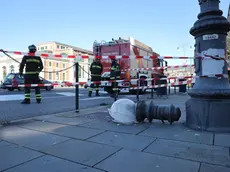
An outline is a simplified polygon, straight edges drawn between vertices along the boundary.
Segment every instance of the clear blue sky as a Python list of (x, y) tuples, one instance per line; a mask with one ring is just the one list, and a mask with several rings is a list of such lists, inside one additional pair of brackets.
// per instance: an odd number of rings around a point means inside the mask
[[(68, 0), (62, 1), (56, 0), (40, 0), (38, 1), (20, 0), (1, 1), (0, 12), (1, 19), (0, 34), (0, 48), (7, 50), (27, 51), (28, 44), (35, 44), (48, 41), (56, 41), (92, 50), (92, 45), (95, 40), (110, 40), (111, 38), (126, 37), (130, 36), (150, 46), (157, 52), (162, 55), (181, 56), (185, 55), (183, 51), (177, 51), (177, 47), (185, 45), (186, 56), (193, 56), (193, 51), (189, 51), (189, 46), (194, 44), (194, 38), (189, 34), (189, 30), (197, 19), (199, 10), (198, 0), (134, 0), (115, 0), (111, 1), (105, 0), (93, 0), (89, 1), (73, 0)], [(220, 6), (226, 17), (229, 4), (229, 0), (221, 0)]]

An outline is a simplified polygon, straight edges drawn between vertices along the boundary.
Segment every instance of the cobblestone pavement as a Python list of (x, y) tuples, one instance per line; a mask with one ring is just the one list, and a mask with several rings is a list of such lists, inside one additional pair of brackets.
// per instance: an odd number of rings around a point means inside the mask
[(74, 112), (64, 113), (39, 117), (14, 123), (7, 126), (1, 126), (0, 131), (0, 171), (9, 172), (24, 172), (28, 171), (35, 172), (62, 172), (66, 171), (71, 172), (139, 172), (196, 172), (230, 172), (230, 133), (226, 134), (194, 131), (187, 128), (183, 123), (185, 120), (185, 111), (184, 104), (188, 97), (186, 94), (169, 96), (168, 99), (160, 98), (155, 99), (155, 103), (164, 104), (172, 103), (178, 105), (182, 111), (182, 116), (180, 121), (176, 122), (171, 125), (167, 123), (163, 124), (159, 121), (153, 121), (153, 123), (135, 124), (127, 126), (113, 123), (107, 111), (107, 107), (100, 107), (91, 109), (83, 110), (78, 114)]

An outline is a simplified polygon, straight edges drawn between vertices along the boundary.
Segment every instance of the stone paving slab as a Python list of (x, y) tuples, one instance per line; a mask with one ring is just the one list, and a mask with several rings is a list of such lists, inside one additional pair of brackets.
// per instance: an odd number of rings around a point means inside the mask
[(0, 141), (0, 149), (7, 146), (12, 146), (12, 143), (9, 143), (4, 141)]
[(59, 124), (53, 123), (42, 121), (31, 121), (31, 122), (20, 124), (16, 126), (29, 129), (40, 131), (50, 131), (54, 130), (68, 126), (68, 125)]
[(0, 171), (5, 170), (9, 168), (13, 167), (22, 163), (24, 163), (33, 159), (37, 158), (41, 156), (43, 156), (43, 154), (21, 147), (17, 146), (13, 144), (12, 145), (2, 146), (0, 148)]
[(139, 135), (151, 137), (155, 137), (173, 140), (184, 141), (199, 143), (208, 144), (213, 144), (213, 133), (194, 131), (196, 130), (191, 130), (187, 128), (186, 128), (181, 124), (176, 123), (172, 125), (159, 123), (153, 123), (148, 129), (139, 134)]
[(230, 172), (230, 168), (225, 167), (221, 166), (211, 165), (210, 164), (202, 163), (200, 169), (200, 171), (198, 172)]
[[(6, 163), (4, 169), (12, 168), (7, 172), (41, 171), (45, 172), (52, 171), (80, 171), (99, 172), (100, 170), (110, 172), (124, 171), (141, 172), (163, 172), (167, 171), (174, 172), (229, 172), (230, 165), (229, 148), (229, 134), (215, 134), (214, 138), (212, 133), (194, 131), (185, 127), (181, 124), (185, 119), (185, 108), (184, 104), (187, 98), (183, 95), (178, 96), (170, 96), (169, 99), (154, 99), (155, 104), (170, 104), (173, 102), (181, 108), (182, 114), (180, 121), (172, 124), (174, 125), (163, 124), (158, 120), (154, 120), (152, 124), (137, 124), (129, 126), (113, 123), (108, 117), (107, 107), (103, 109), (98, 109), (98, 113), (92, 108), (90, 112), (86, 110), (77, 114), (74, 112), (57, 114), (33, 118), (37, 121), (19, 122), (15, 123), (8, 127), (0, 127), (0, 172), (2, 167), (1, 163)], [(12, 142), (16, 144), (22, 145), (45, 153), (32, 154), (37, 152), (24, 148), (22, 148), (7, 142)], [(8, 159), (13, 159), (13, 163), (9, 164), (2, 155), (8, 155)], [(4, 138), (2, 133), (8, 133)], [(90, 139), (88, 140), (76, 140), (74, 139)], [(221, 146), (212, 146), (213, 143)], [(53, 137), (58, 138), (57, 143)], [(13, 125), (15, 127), (10, 129)], [(90, 168), (86, 166), (95, 167)]]
[(33, 160), (29, 162), (16, 167), (5, 171), (6, 172), (103, 172), (100, 170), (95, 169), (85, 166), (75, 163), (60, 159), (55, 157), (49, 156), (44, 156), (37, 159)]
[(97, 135), (104, 132), (104, 130), (94, 129), (87, 128), (74, 126), (68, 126), (61, 128), (51, 131), (48, 132), (54, 133), (61, 136), (64, 136), (72, 138), (84, 140), (96, 135)]
[(81, 126), (89, 128), (101, 129), (111, 131), (124, 133), (131, 134), (137, 134), (142, 131), (143, 131), (149, 127), (149, 124), (140, 124), (142, 125), (136, 124), (128, 126), (119, 124), (117, 124), (111, 121), (109, 122), (102, 121), (96, 120), (82, 125), (79, 126)]
[(41, 151), (57, 157), (58, 157), (69, 160), (86, 165), (92, 166), (98, 163), (117, 151), (120, 149), (115, 147), (100, 144), (83, 141), (77, 140), (70, 140), (65, 142), (64, 142), (45, 149)]
[(216, 145), (230, 147), (230, 134), (215, 134), (215, 138), (214, 143)]
[(123, 148), (134, 150), (138, 150), (141, 151), (145, 148), (157, 138), (153, 138), (141, 136), (126, 134), (125, 134), (114, 132), (106, 132), (104, 133), (103, 133), (88, 140), (90, 141), (98, 143), (110, 145)]
[(45, 148), (59, 143), (65, 141), (69, 140), (69, 138), (59, 136), (40, 132), (22, 128), (11, 126), (4, 128), (2, 138), (3, 139), (9, 142), (13, 143), (30, 148), (36, 150), (40, 150)]
[(156, 141), (151, 144), (148, 148), (143, 151), (151, 153), (175, 157), (180, 158), (197, 161), (209, 163), (213, 164), (226, 166), (230, 166), (230, 163), (229, 148), (200, 144), (184, 142), (170, 140), (158, 139)]
[(86, 128), (82, 127), (74, 126), (69, 126), (58, 124), (57, 124), (46, 122), (37, 121), (30, 124), (23, 125), (22, 127), (23, 127), (36, 130), (50, 133), (55, 134), (62, 136), (79, 139), (86, 139), (101, 133), (105, 131), (103, 130)]
[(44, 121), (43, 120), (46, 122), (51, 122), (60, 124), (69, 125), (76, 125), (83, 124), (89, 122), (93, 121), (91, 120), (93, 119), (89, 119), (78, 117), (62, 117), (52, 116), (48, 118), (43, 119), (45, 118), (42, 118), (38, 119), (38, 118), (35, 120), (39, 120)]
[(97, 165), (95, 167), (111, 172), (198, 172), (200, 163), (184, 160), (168, 157), (157, 155), (150, 154), (142, 152), (125, 150), (121, 150), (104, 161), (103, 161)]
[(107, 121), (106, 122), (112, 121), (113, 119), (109, 114), (108, 110), (103, 111), (98, 113), (99, 112), (94, 113), (96, 112), (87, 114), (81, 116), (79, 117), (93, 120)]

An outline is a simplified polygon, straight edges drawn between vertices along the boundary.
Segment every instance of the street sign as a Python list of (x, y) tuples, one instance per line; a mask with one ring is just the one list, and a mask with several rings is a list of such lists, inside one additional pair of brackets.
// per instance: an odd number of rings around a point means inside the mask
[(218, 34), (213, 34), (209, 35), (203, 35), (203, 40), (211, 40), (218, 39)]

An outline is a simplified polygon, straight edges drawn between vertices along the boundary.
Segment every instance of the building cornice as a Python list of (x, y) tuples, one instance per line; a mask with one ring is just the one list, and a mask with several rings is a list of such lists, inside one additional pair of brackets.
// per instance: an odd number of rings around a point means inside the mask
[(48, 42), (44, 42), (36, 44), (36, 46), (40, 46), (41, 45), (53, 43), (65, 46), (73, 48), (73, 50), (82, 52), (90, 54), (93, 54), (93, 52), (89, 50), (84, 49), (74, 46), (70, 45), (55, 41), (46, 41)]

